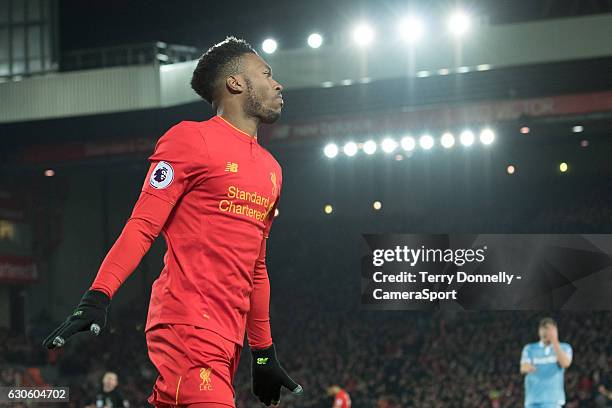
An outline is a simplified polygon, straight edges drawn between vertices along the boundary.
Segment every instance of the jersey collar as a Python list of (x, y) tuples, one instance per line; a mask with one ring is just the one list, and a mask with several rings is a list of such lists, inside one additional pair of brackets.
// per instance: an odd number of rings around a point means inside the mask
[(228, 121), (219, 115), (215, 115), (214, 118), (218, 119), (218, 122), (231, 129), (232, 130), (242, 138), (247, 138), (244, 140), (251, 141), (257, 143), (257, 136), (253, 136), (239, 129), (233, 125)]

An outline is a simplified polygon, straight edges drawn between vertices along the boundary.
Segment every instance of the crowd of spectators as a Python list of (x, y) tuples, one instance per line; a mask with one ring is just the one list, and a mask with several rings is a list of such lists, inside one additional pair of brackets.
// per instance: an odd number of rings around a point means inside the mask
[[(476, 312), (388, 312), (349, 310), (324, 310), (315, 307), (295, 310), (299, 317), (273, 310), (273, 328), (278, 352), (285, 367), (305, 389), (305, 396), (297, 397), (285, 392), (281, 404), (286, 407), (330, 407), (332, 402), (324, 391), (331, 384), (340, 384), (350, 393), (354, 408), (375, 407), (377, 399), (384, 395), (394, 395), (403, 407), (520, 407), (523, 396), (522, 377), (519, 373), (519, 357), (523, 345), (537, 340), (537, 323), (543, 313), (514, 311)], [(135, 322), (131, 326), (122, 319), (113, 321), (111, 330), (97, 339), (78, 339), (56, 360), (57, 378), (50, 380), (55, 385), (69, 385), (71, 390), (71, 408), (89, 405), (101, 386), (101, 380), (105, 371), (112, 370), (119, 374), (119, 388), (132, 407), (144, 407), (157, 373), (147, 358), (142, 326)], [(567, 408), (608, 407), (612, 401), (605, 398), (601, 388), (611, 389), (612, 358), (612, 312), (556, 312), (561, 340), (570, 343), (574, 350), (573, 364), (566, 372)], [(256, 407), (260, 404), (250, 393), (250, 352), (245, 348), (235, 382), (237, 407)], [(3, 362), (1, 374), (2, 385), (18, 385), (23, 378), (18, 353)]]
[[(354, 408), (375, 407), (380, 396), (392, 396), (403, 407), (428, 408), (443, 407), (506, 408), (523, 406), (523, 378), (519, 372), (519, 358), (523, 345), (537, 340), (537, 321), (545, 315), (552, 314), (559, 323), (560, 339), (572, 344), (575, 358), (565, 377), (568, 408), (612, 406), (606, 394), (612, 387), (612, 312), (592, 312), (452, 311), (444, 310), (418, 311), (365, 311), (360, 304), (360, 249), (362, 232), (442, 232), (435, 222), (441, 222), (448, 230), (460, 230), (460, 221), (441, 218), (423, 221), (413, 217), (369, 219), (356, 226), (350, 219), (337, 216), (324, 221), (308, 222), (283, 230), (282, 237), (272, 234), (269, 246), (268, 266), (272, 288), (271, 311), (273, 335), (281, 361), (287, 370), (306, 390), (301, 398), (284, 392), (281, 407), (330, 408), (332, 401), (324, 392), (331, 384), (339, 384), (350, 393)], [(60, 352), (48, 353), (40, 347), (41, 338), (58, 323), (46, 316), (32, 318), (25, 335), (0, 330), (0, 379), (2, 385), (21, 384), (25, 366), (46, 366), (47, 380), (55, 385), (69, 385), (71, 389), (71, 407), (83, 407), (90, 404), (100, 387), (103, 374), (108, 370), (118, 373), (119, 388), (132, 407), (144, 407), (157, 374), (147, 355), (144, 334), (146, 303), (139, 299), (128, 306), (129, 311), (112, 309), (109, 328), (96, 339), (78, 338)], [(612, 214), (600, 195), (584, 198), (596, 206), (528, 214), (500, 213), (496, 230), (486, 230), (492, 223), (484, 217), (469, 221), (474, 229), (493, 233), (568, 232), (592, 233), (610, 231)], [(260, 406), (250, 392), (250, 352), (245, 347), (235, 382), (237, 406), (241, 408)]]
[[(374, 407), (379, 396), (389, 394), (398, 396), (402, 407), (521, 407), (523, 396), (522, 377), (518, 371), (520, 352), (523, 345), (537, 340), (537, 323), (542, 314), (530, 312), (464, 312), (452, 314), (437, 312), (390, 312), (382, 316), (377, 312), (348, 313), (340, 320), (335, 317), (318, 318), (313, 314), (313, 323), (305, 329), (300, 329), (300, 323), (289, 323), (288, 332), (294, 335), (281, 337), (283, 347), (278, 351), (292, 356), (287, 363), (289, 369), (311, 393), (302, 402), (291, 396), (291, 406), (329, 407), (331, 402), (325, 397), (324, 390), (327, 385), (336, 382), (343, 384), (349, 393), (356, 407)], [(568, 407), (594, 407), (597, 398), (602, 399), (598, 389), (610, 374), (612, 338), (607, 328), (612, 322), (610, 313), (584, 314), (563, 313), (559, 315), (562, 340), (572, 343), (575, 351), (574, 361), (566, 376)], [(244, 398), (242, 406), (255, 406), (248, 404), (248, 367), (244, 367), (237, 383), (239, 394)], [(291, 350), (299, 350), (298, 357)]]

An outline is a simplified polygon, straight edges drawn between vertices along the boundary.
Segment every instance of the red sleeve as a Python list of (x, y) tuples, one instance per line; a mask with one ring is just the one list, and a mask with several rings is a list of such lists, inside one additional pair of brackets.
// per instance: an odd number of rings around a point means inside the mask
[(142, 190), (174, 205), (184, 193), (197, 183), (203, 180), (206, 175), (207, 151), (204, 138), (194, 122), (183, 121), (169, 129), (158, 141), (154, 152), (149, 158), (152, 165), (147, 177), (143, 185)]
[(250, 309), (247, 320), (247, 330), (248, 342), (251, 349), (264, 349), (270, 346), (272, 342), (269, 312), (270, 288), (268, 276), (265, 261), (266, 243), (267, 239), (262, 239), (260, 254), (256, 262), (254, 276), (253, 289), (250, 299)]
[(95, 279), (90, 288), (101, 291), (112, 298), (120, 286), (135, 269), (163, 227), (173, 207), (170, 203), (146, 192), (142, 192), (122, 232), (102, 263)]
[(149, 158), (151, 164), (142, 188), (142, 192), (135, 206), (132, 214), (119, 237), (105, 258), (90, 289), (100, 290), (112, 298), (120, 286), (136, 268), (140, 261), (162, 229), (174, 205), (186, 191), (205, 177), (206, 173), (205, 161), (207, 153), (204, 140), (195, 122), (183, 121), (169, 129), (158, 141), (154, 152)]
[(269, 232), (274, 218), (274, 214), (278, 203), (278, 197), (270, 211), (269, 211), (259, 256), (255, 265), (253, 287), (250, 299), (250, 309), (247, 321), (247, 333), (249, 345), (251, 349), (263, 349), (268, 347), (272, 344), (272, 340), (269, 314), (270, 292), (270, 287), (266, 264), (266, 245)]

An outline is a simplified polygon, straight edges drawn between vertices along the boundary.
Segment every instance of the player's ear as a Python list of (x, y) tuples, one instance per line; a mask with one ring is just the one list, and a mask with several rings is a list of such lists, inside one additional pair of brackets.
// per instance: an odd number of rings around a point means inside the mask
[(238, 94), (244, 92), (245, 88), (245, 83), (244, 79), (241, 75), (237, 74), (238, 75), (229, 75), (226, 79), (226, 86), (229, 92), (233, 94)]

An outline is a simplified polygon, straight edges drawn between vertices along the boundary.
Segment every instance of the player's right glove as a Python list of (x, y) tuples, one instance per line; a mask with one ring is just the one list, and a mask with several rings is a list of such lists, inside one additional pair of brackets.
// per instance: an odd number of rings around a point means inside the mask
[(106, 325), (106, 321), (107, 309), (110, 303), (110, 298), (105, 294), (96, 290), (90, 290), (85, 293), (77, 307), (71, 315), (43, 341), (43, 346), (49, 349), (63, 346), (71, 336), (79, 332), (90, 331), (97, 336)]

